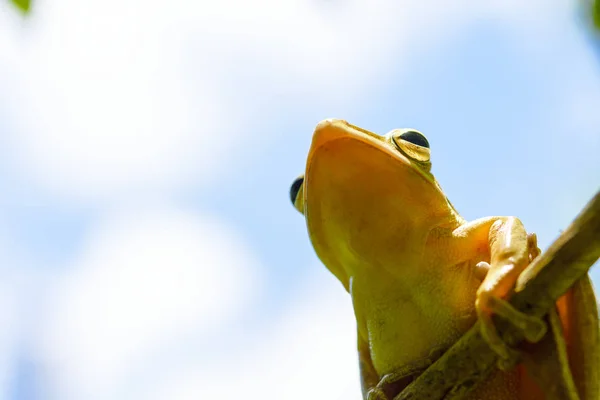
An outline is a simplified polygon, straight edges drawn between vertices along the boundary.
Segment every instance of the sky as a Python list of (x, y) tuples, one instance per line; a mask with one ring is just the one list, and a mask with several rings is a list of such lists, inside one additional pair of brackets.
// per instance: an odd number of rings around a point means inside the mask
[[(599, 188), (600, 168), (600, 57), (574, 2), (565, 0), (497, 1), (369, 1), (263, 0), (195, 1), (37, 0), (31, 15), (25, 19), (5, 1), (0, 6), (0, 327), (0, 399), (190, 399), (207, 398), (360, 399), (353, 313), (349, 296), (314, 255), (302, 217), (289, 203), (289, 185), (304, 169), (312, 132), (318, 121), (334, 116), (383, 135), (394, 128), (413, 127), (424, 133), (431, 144), (433, 172), (458, 211), (468, 220), (491, 215), (516, 215), (546, 248)], [(598, 267), (590, 273), (600, 286)]]

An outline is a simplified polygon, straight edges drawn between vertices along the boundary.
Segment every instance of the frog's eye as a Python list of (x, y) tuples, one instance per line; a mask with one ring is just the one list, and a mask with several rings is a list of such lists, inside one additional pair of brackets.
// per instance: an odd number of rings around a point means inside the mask
[(399, 139), (407, 141), (415, 145), (423, 147), (429, 149), (430, 147), (429, 143), (425, 136), (421, 133), (417, 131), (412, 130), (408, 130), (398, 135)]
[(295, 179), (290, 188), (290, 198), (292, 203), (297, 210), (303, 213), (303, 200), (302, 196), (303, 194), (303, 190), (304, 176), (302, 175)]
[(430, 162), (430, 149), (429, 142), (423, 134), (415, 130), (409, 129), (393, 130), (389, 135), (393, 143), (400, 151), (408, 157), (419, 162), (426, 163)]

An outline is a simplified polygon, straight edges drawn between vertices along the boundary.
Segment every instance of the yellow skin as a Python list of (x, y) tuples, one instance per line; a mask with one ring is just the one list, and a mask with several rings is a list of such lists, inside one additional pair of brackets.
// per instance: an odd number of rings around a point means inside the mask
[(521, 328), (530, 342), (539, 341), (546, 331), (546, 323), (518, 312), (502, 299), (509, 297), (519, 274), (539, 252), (534, 234), (528, 236), (521, 222), (515, 217), (489, 217), (467, 222), (456, 211), (431, 173), (430, 153), (427, 140), (415, 130), (395, 130), (382, 137), (340, 120), (324, 120), (316, 126), (304, 174), (293, 184), (291, 194), (294, 205), (305, 217), (310, 238), (318, 256), (351, 295), (356, 318), (360, 370), (364, 398), (371, 400), (392, 398), (473, 325), (477, 319), (481, 319), (483, 336), (500, 357), (499, 370), (471, 394), (470, 398), (500, 399), (543, 398), (542, 394), (521, 366), (514, 368), (519, 353), (507, 347), (498, 336), (490, 318), (492, 313), (500, 314)]

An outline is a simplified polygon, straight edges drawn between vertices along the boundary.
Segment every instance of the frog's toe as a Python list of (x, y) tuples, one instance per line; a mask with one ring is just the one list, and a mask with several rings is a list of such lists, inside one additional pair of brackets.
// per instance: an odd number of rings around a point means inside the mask
[(509, 356), (505, 358), (499, 357), (496, 366), (501, 370), (504, 371), (509, 371), (513, 369), (521, 360), (521, 353), (513, 349), (509, 348), (508, 351)]
[(529, 261), (531, 262), (541, 254), (541, 250), (538, 246), (537, 241), (537, 236), (535, 233), (531, 233), (527, 235), (527, 239), (529, 255)]
[(493, 351), (497, 354), (498, 358), (497, 367), (502, 370), (510, 370), (518, 363), (521, 357), (520, 352), (507, 345), (498, 334), (489, 314), (482, 312), (480, 315), (480, 319), (481, 325), (480, 325), (482, 337), (488, 344)]
[(514, 308), (511, 304), (504, 300), (495, 296), (489, 295), (486, 300), (486, 306), (494, 313), (499, 315), (507, 320), (516, 327), (521, 330), (526, 340), (532, 343), (535, 343), (542, 339), (547, 331), (547, 325), (541, 318), (528, 315)]
[(539, 342), (543, 338), (547, 331), (547, 327), (546, 323), (542, 320), (538, 318), (526, 316), (530, 318), (524, 319), (523, 324), (524, 324), (521, 328), (525, 337), (528, 342), (535, 343)]
[(367, 392), (366, 400), (388, 400), (388, 399), (385, 393), (379, 388), (376, 387), (371, 389)]
[(483, 281), (487, 275), (487, 272), (488, 274), (490, 268), (490, 264), (484, 261), (481, 261), (475, 265), (474, 272), (475, 277), (481, 281)]
[(547, 326), (542, 319), (525, 314), (516, 309), (506, 301), (488, 293), (481, 293), (477, 300), (476, 305), (477, 312), (481, 325), (481, 334), (490, 347), (499, 357), (498, 367), (503, 370), (508, 370), (513, 368), (520, 360), (520, 352), (507, 345), (498, 333), (491, 318), (491, 314), (495, 313), (506, 319), (512, 324), (521, 330), (526, 340), (533, 343), (538, 342), (545, 334), (547, 330)]

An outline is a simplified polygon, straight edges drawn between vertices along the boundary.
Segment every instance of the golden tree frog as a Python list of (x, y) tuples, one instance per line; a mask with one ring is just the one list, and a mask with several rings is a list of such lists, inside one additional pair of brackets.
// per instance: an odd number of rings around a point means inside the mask
[[(497, 314), (508, 319), (522, 330), (527, 340), (534, 344), (547, 333), (547, 323), (514, 310), (507, 301), (519, 275), (539, 252), (534, 234), (528, 234), (520, 220), (514, 217), (487, 217), (468, 222), (462, 218), (448, 199), (432, 174), (429, 142), (423, 134), (414, 129), (394, 129), (383, 137), (338, 119), (328, 119), (319, 123), (314, 132), (304, 173), (292, 185), (290, 191), (292, 203), (305, 218), (310, 239), (318, 257), (340, 282), (351, 297), (357, 324), (357, 343), (363, 398), (370, 400), (391, 399), (472, 326), (477, 319), (481, 321), (482, 335), (499, 357), (499, 368), (469, 395), (471, 399), (544, 399), (543, 383), (534, 380), (519, 360), (522, 349), (512, 349), (505, 344), (496, 332), (491, 316)], [(598, 323), (596, 303), (590, 281), (587, 277), (557, 302), (570, 364), (580, 399), (598, 399), (598, 377)], [(578, 311), (587, 313), (587, 328), (583, 327)], [(586, 329), (591, 330), (592, 343), (585, 343)], [(473, 193), (485, 202), (486, 193)], [(507, 197), (523, 193), (505, 193)], [(573, 296), (574, 289), (583, 295)]]

